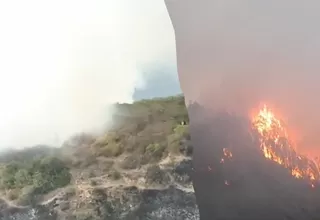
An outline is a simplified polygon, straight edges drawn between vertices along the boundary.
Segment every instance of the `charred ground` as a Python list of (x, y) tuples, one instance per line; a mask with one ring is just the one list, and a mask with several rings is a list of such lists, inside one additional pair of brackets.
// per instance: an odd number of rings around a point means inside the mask
[[(259, 137), (255, 134), (251, 128), (251, 121), (233, 114), (225, 113), (219, 113), (213, 114), (195, 104), (193, 108), (190, 112), (192, 139), (194, 146), (193, 163), (195, 171), (193, 177), (198, 206), (199, 206), (201, 219), (222, 219), (226, 220), (259, 219), (272, 220), (289, 219), (320, 219), (319, 206), (320, 194), (319, 187), (312, 188), (307, 177), (298, 179), (291, 174), (291, 170), (271, 160), (265, 158), (259, 146)], [(225, 148), (232, 152), (232, 157), (228, 158), (224, 154)], [(222, 163), (221, 158), (224, 159)]]

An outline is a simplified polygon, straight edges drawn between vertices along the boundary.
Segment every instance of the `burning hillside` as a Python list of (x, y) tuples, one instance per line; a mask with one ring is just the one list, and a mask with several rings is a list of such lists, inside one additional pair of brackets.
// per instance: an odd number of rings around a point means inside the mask
[(296, 145), (290, 137), (286, 128), (281, 120), (277, 118), (275, 114), (265, 105), (258, 113), (253, 116), (252, 121), (253, 126), (259, 137), (260, 147), (263, 153), (264, 157), (275, 162), (284, 167), (288, 169), (295, 178), (308, 180), (313, 188), (317, 184), (320, 178), (319, 167), (319, 163), (314, 159), (303, 155), (298, 153), (296, 149)]
[(191, 123), (192, 139), (194, 146), (193, 160), (194, 168), (193, 177), (195, 192), (200, 213), (201, 219), (241, 220), (245, 219), (282, 220), (287, 219), (302, 220), (319, 219), (320, 214), (318, 201), (320, 197), (319, 184), (320, 174), (316, 160), (304, 153), (301, 148), (305, 145), (300, 145), (300, 137), (303, 133), (295, 133), (291, 130), (295, 128), (292, 123), (280, 114), (265, 105), (248, 118), (240, 114), (235, 114), (227, 112), (216, 112), (202, 108), (189, 114), (191, 119), (204, 115), (208, 118), (195, 125)]

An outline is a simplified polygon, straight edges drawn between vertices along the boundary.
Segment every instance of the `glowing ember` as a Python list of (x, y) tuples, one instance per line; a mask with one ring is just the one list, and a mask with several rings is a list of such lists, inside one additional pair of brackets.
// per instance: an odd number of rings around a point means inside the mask
[(231, 151), (226, 148), (223, 148), (223, 152), (225, 157), (228, 158), (232, 158), (232, 154)]
[(225, 162), (225, 158), (226, 159), (230, 160), (231, 159), (233, 155), (232, 155), (231, 151), (226, 148), (223, 148), (223, 154), (224, 158), (221, 158), (220, 162), (221, 164)]
[(258, 113), (258, 114), (254, 116), (252, 121), (254, 129), (258, 132), (259, 136), (260, 143), (260, 147), (264, 157), (277, 163), (289, 169), (293, 177), (300, 179), (307, 179), (311, 182), (311, 186), (314, 187), (314, 183), (320, 179), (318, 164), (313, 160), (304, 156), (300, 155), (296, 152), (284, 126), (282, 124), (280, 120), (276, 118), (273, 112), (265, 105)]

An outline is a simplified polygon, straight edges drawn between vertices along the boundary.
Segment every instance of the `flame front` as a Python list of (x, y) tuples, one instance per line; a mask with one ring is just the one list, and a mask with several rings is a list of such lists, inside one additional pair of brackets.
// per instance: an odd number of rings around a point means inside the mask
[(320, 177), (319, 172), (319, 163), (305, 156), (298, 154), (294, 147), (294, 143), (292, 143), (287, 132), (287, 131), (280, 120), (276, 118), (274, 113), (266, 106), (265, 106), (253, 117), (252, 121), (253, 127), (257, 132), (259, 136), (260, 146), (262, 152), (264, 157), (275, 162), (276, 163), (288, 168), (292, 176), (299, 179), (305, 179), (309, 180), (312, 187), (314, 187), (315, 183), (319, 181)]

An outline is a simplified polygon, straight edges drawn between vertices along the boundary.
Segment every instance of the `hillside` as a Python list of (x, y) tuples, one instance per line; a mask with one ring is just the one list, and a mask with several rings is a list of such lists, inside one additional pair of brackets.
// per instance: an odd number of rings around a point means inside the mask
[(167, 219), (198, 219), (199, 217), (190, 176), (192, 171), (191, 157), (192, 153), (188, 128), (188, 118), (183, 96), (140, 101), (132, 104), (117, 104), (112, 128), (100, 135), (86, 134), (78, 134), (68, 140), (59, 148), (54, 148), (47, 146), (38, 146), (18, 151), (7, 152), (0, 155), (1, 170), (0, 181), (0, 192), (1, 196), (0, 207), (0, 219), (72, 219), (76, 220), (103, 219)]

